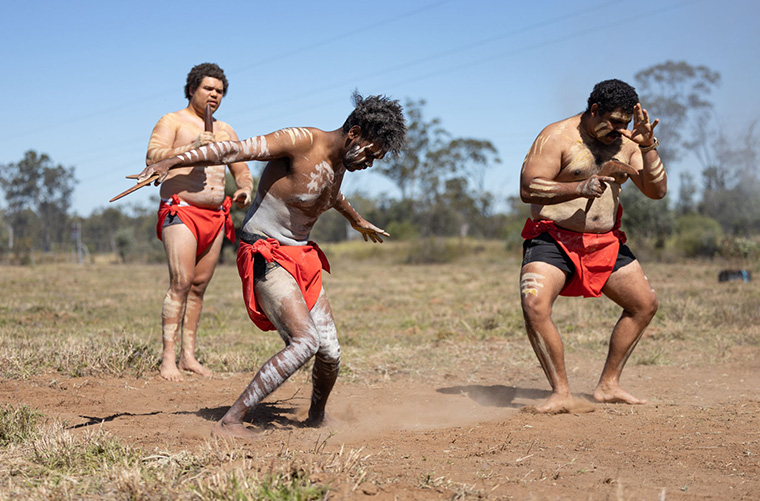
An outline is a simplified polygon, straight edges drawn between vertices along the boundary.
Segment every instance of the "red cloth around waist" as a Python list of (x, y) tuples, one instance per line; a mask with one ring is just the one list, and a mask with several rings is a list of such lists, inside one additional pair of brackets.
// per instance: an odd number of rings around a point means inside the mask
[(231, 241), (235, 242), (235, 232), (233, 223), (230, 216), (231, 198), (227, 196), (219, 209), (211, 209), (188, 205), (182, 205), (179, 198), (176, 194), (171, 197), (171, 204), (161, 201), (158, 213), (158, 220), (156, 230), (157, 236), (161, 241), (163, 224), (167, 215), (178, 215), (184, 224), (193, 234), (197, 242), (196, 256), (200, 256), (213, 242), (223, 227), (227, 238)]
[(619, 251), (620, 245), (626, 241), (625, 234), (619, 230), (622, 214), (622, 206), (618, 205), (616, 223), (611, 231), (604, 233), (580, 233), (557, 227), (553, 221), (527, 219), (521, 234), (524, 239), (532, 239), (544, 232), (548, 233), (560, 246), (572, 261), (575, 267), (575, 272), (571, 281), (565, 285), (560, 294), (566, 296), (600, 297), (604, 286), (613, 270)]
[(300, 288), (309, 310), (315, 305), (322, 288), (322, 278), (321, 269), (330, 272), (329, 264), (326, 257), (316, 243), (310, 242), (304, 246), (289, 246), (281, 245), (276, 239), (269, 238), (258, 240), (252, 244), (240, 241), (237, 256), (237, 264), (242, 283), (244, 301), (250, 318), (262, 331), (277, 330), (262, 310), (255, 296), (254, 277), (254, 258), (258, 253), (268, 262), (276, 262), (292, 275)]

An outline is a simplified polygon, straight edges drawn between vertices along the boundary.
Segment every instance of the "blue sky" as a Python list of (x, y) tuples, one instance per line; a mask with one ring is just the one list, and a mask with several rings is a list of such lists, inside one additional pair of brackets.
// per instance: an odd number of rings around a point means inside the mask
[[(182, 92), (187, 72), (193, 65), (210, 60), (223, 67), (230, 81), (230, 90), (216, 116), (232, 125), (242, 139), (290, 126), (313, 126), (328, 130), (340, 127), (351, 109), (350, 94), (355, 87), (363, 94), (386, 94), (403, 101), (425, 99), (425, 117), (438, 119), (454, 136), (487, 139), (495, 144), (503, 161), (488, 172), (488, 185), (501, 201), (516, 193), (521, 161), (543, 126), (581, 111), (594, 83), (612, 77), (632, 82), (636, 71), (670, 60), (708, 66), (722, 75), (722, 84), (712, 97), (720, 126), (729, 133), (739, 134), (760, 117), (760, 68), (756, 54), (760, 44), (760, 2), (753, 0), (717, 2), (706, 0), (620, 2), (596, 0), (515, 2), (500, 0), (270, 2), (78, 1), (64, 2), (15, 2), (5, 7), (0, 35), (5, 65), (0, 82), (6, 118), (0, 134), (0, 163), (18, 162), (29, 149), (48, 154), (55, 163), (76, 167), (77, 184), (71, 209), (83, 217), (107, 206), (110, 198), (133, 184), (123, 176), (141, 171), (150, 131), (161, 115), (187, 106)], [(371, 170), (346, 176), (344, 193), (360, 191), (371, 196), (399, 196), (395, 186)], [(116, 203), (123, 207), (147, 204), (157, 196), (157, 188), (146, 187)], [(689, 159), (669, 167), (673, 182), (683, 169), (699, 175), (700, 166)]]

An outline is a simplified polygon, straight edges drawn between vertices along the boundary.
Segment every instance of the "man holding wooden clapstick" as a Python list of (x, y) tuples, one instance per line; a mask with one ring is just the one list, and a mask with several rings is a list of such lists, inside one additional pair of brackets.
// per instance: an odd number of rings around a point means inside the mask
[[(212, 373), (197, 361), (194, 354), (197, 328), (199, 321), (204, 293), (213, 275), (221, 250), (224, 235), (234, 241), (235, 235), (229, 213), (232, 200), (243, 209), (250, 205), (253, 182), (249, 168), (245, 162), (235, 162), (228, 165), (237, 187), (232, 199), (225, 197), (225, 165), (180, 168), (172, 170), (163, 182), (160, 189), (161, 203), (158, 214), (157, 235), (164, 243), (169, 268), (170, 284), (162, 305), (162, 330), (163, 348), (159, 374), (169, 381), (183, 381), (182, 370), (209, 377)], [(148, 166), (213, 142), (239, 140), (235, 132), (227, 123), (213, 119), (212, 115), (219, 107), (228, 87), (228, 82), (222, 69), (211, 63), (203, 63), (192, 68), (187, 77), (184, 96), (189, 100), (187, 108), (164, 115), (153, 128), (145, 160)], [(178, 364), (175, 352), (175, 340), (178, 333), (181, 337), (181, 350)]]

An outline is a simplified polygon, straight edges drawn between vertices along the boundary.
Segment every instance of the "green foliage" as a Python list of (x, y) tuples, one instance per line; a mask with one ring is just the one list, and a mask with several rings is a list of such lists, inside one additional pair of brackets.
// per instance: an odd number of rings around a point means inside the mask
[(712, 258), (719, 252), (723, 234), (720, 224), (712, 218), (695, 214), (680, 217), (677, 221), (676, 240), (675, 244), (678, 251), (685, 257), (705, 257)]
[(123, 263), (126, 263), (127, 257), (134, 245), (134, 231), (130, 228), (121, 228), (113, 234), (116, 250)]
[[(329, 210), (322, 215), (313, 227), (310, 235), (310, 239), (319, 243), (336, 242), (346, 240), (350, 232), (354, 232), (347, 220), (341, 214), (334, 210)], [(373, 220), (377, 224), (381, 224), (376, 222)]]
[(406, 260), (406, 264), (442, 264), (449, 263), (455, 260), (458, 254), (456, 246), (447, 240), (440, 237), (427, 237), (429, 238), (419, 239), (411, 244)]
[(275, 501), (307, 501), (324, 499), (328, 493), (328, 489), (322, 486), (311, 483), (307, 475), (303, 472), (298, 471), (288, 478), (281, 475), (270, 478), (266, 481), (261, 483), (256, 493), (256, 499)]
[(156, 227), (158, 200), (154, 205), (144, 206), (129, 206), (123, 207), (118, 205), (96, 210), (87, 218), (82, 218), (82, 238), (91, 253), (109, 253), (118, 255), (121, 262), (146, 262), (161, 263), (165, 261), (163, 245), (156, 237)]
[(386, 231), (390, 234), (394, 241), (400, 241), (415, 240), (419, 238), (420, 231), (417, 225), (409, 221), (392, 221), (387, 226)]
[(718, 134), (711, 147), (709, 163), (703, 171), (703, 195), (698, 207), (699, 212), (718, 220), (725, 232), (737, 236), (747, 236), (760, 233), (760, 134), (757, 133), (756, 124), (752, 124), (742, 138), (729, 140), (724, 134)]
[(632, 182), (628, 182), (620, 193), (620, 202), (623, 208), (622, 228), (629, 238), (638, 239), (649, 239), (655, 242), (655, 248), (664, 248), (667, 237), (674, 231), (675, 218), (673, 213), (668, 207), (667, 199), (659, 200), (653, 200), (648, 198), (635, 187)]
[[(35, 247), (47, 251), (63, 245), (69, 238), (69, 219), (68, 215), (75, 182), (74, 167), (66, 168), (61, 165), (54, 165), (52, 160), (45, 154), (38, 155), (35, 151), (29, 149), (18, 163), (0, 164), (0, 184), (8, 206), (7, 211), (8, 222), (18, 236), (18, 254), (25, 257)], [(30, 220), (36, 219), (36, 225)]]
[(720, 255), (727, 259), (742, 261), (757, 262), (760, 258), (760, 242), (749, 238), (739, 237), (725, 237), (721, 243), (720, 248)]
[(452, 138), (450, 133), (442, 127), (439, 119), (428, 120), (423, 115), (424, 100), (406, 102), (405, 108), (408, 124), (407, 144), (399, 157), (388, 162), (378, 162), (377, 169), (393, 181), (401, 192), (401, 200), (394, 200), (386, 205), (386, 211), (396, 214), (388, 217), (389, 221), (409, 221), (419, 228), (423, 236), (446, 236), (474, 234), (486, 237), (493, 226), (489, 222), (494, 197), (485, 188), (485, 173), (493, 164), (500, 163), (497, 150), (490, 141), (471, 138)]
[(720, 74), (705, 66), (693, 66), (684, 61), (666, 61), (635, 73), (636, 88), (642, 104), (648, 111), (652, 118), (658, 117), (661, 121), (656, 130), (657, 135), (662, 145), (659, 151), (665, 162), (680, 159), (691, 149), (697, 146), (695, 139), (700, 120), (711, 111), (713, 106), (708, 97), (712, 90), (720, 84)]
[(84, 474), (92, 474), (105, 467), (110, 467), (116, 465), (125, 466), (136, 465), (139, 461), (138, 451), (122, 443), (104, 432), (94, 433), (78, 440), (63, 429), (54, 429), (40, 434), (34, 445), (34, 461), (48, 469), (51, 474), (61, 475)]
[(0, 446), (4, 447), (9, 444), (18, 443), (22, 443), (31, 439), (37, 435), (37, 426), (39, 419), (43, 416), (39, 412), (25, 405), (15, 407), (11, 405), (4, 404), (0, 406)]

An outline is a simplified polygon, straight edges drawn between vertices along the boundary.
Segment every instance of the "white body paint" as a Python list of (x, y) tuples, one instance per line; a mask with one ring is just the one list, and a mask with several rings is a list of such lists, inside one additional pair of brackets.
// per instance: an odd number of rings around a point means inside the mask
[(658, 158), (653, 167), (651, 173), (652, 178), (651, 181), (653, 183), (657, 183), (663, 180), (666, 174), (664, 166), (661, 159)]
[(327, 187), (333, 183), (334, 179), (334, 173), (332, 168), (329, 163), (323, 161), (315, 166), (314, 171), (310, 173), (310, 180), (307, 186), (307, 188), (310, 194), (320, 195)]
[(314, 222), (314, 218), (306, 215), (295, 206), (290, 206), (281, 200), (267, 193), (263, 197), (259, 191), (247, 214), (242, 227), (244, 231), (251, 233), (260, 233), (277, 240), (284, 245), (298, 246), (307, 245), (311, 228)]
[(544, 363), (545, 369), (550, 380), (550, 382), (557, 380), (557, 371), (553, 363), (543, 337), (540, 333), (536, 332), (535, 340), (536, 346)]
[[(313, 377), (314, 383), (314, 393), (312, 399), (320, 400), (322, 396), (318, 390), (320, 378), (334, 379), (340, 367), (340, 348), (335, 327), (324, 292), (320, 291), (320, 298), (310, 312), (308, 318), (302, 318), (295, 322), (288, 315), (292, 314), (294, 305), (303, 301), (301, 293), (294, 279), (284, 269), (280, 268), (271, 271), (256, 287), (262, 308), (275, 326), (286, 344), (285, 348), (265, 363), (242, 396), (242, 402), (247, 407), (253, 407), (277, 388), (309, 360), (316, 355)], [(298, 333), (291, 332), (297, 325)]]
[(547, 198), (553, 196), (557, 192), (560, 187), (560, 184), (556, 182), (542, 179), (535, 179), (529, 186), (530, 189), (536, 192), (534, 196), (543, 198)]
[(520, 286), (522, 295), (525, 296), (529, 294), (536, 296), (538, 295), (538, 290), (544, 287), (544, 284), (540, 282), (546, 277), (537, 273), (524, 273), (522, 277)]

